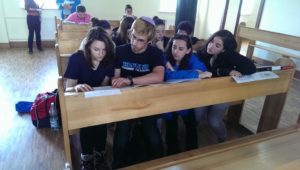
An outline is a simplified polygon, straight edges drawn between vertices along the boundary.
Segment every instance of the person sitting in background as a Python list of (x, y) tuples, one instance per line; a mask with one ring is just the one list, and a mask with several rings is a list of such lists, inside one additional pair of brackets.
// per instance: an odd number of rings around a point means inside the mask
[[(110, 39), (112, 35), (112, 31), (110, 23), (106, 20), (99, 20), (98, 18), (94, 17), (91, 20), (92, 23), (92, 27), (100, 27), (105, 30), (105, 32), (109, 35)], [(79, 49), (79, 50), (83, 50), (86, 42), (86, 38), (84, 38), (81, 43)]]
[[(212, 76), (212, 74), (206, 71), (207, 69), (205, 65), (192, 53), (192, 45), (191, 40), (189, 36), (180, 34), (176, 34), (170, 41), (166, 53), (166, 58), (167, 62), (166, 65), (165, 80), (175, 79), (196, 78), (208, 78)], [(166, 133), (167, 155), (175, 154), (179, 152), (178, 129), (178, 116), (181, 116), (185, 125), (186, 133), (186, 150), (194, 149), (198, 147), (197, 132), (197, 125), (194, 113), (192, 108), (187, 110), (175, 111), (176, 112), (166, 113), (162, 115), (166, 123)]]
[[(207, 41), (203, 48), (198, 51), (198, 58), (204, 62), (208, 70), (212, 73), (212, 77), (233, 76), (239, 76), (251, 74), (256, 72), (256, 68), (253, 62), (249, 59), (243, 56), (236, 52), (237, 44), (233, 34), (226, 30), (221, 30), (214, 33)], [(226, 128), (223, 121), (224, 115), (229, 106), (228, 102), (219, 104), (201, 107), (195, 109), (196, 118), (199, 124), (203, 124), (207, 122), (210, 125), (218, 140), (218, 142), (223, 142), (226, 138)]]
[(120, 25), (116, 33), (116, 34), (113, 35), (113, 41), (115, 42), (116, 46), (118, 46), (129, 43), (130, 40), (128, 34), (133, 22), (134, 22), (134, 19), (131, 17), (124, 17), (121, 21)]
[(125, 13), (122, 17), (121, 20), (125, 18), (126, 17), (130, 17), (134, 19), (138, 18), (137, 17), (133, 15), (133, 9), (131, 5), (129, 4), (128, 3), (125, 7)]
[(164, 35), (165, 27), (165, 21), (156, 16), (154, 16), (153, 19), (155, 23), (156, 27), (156, 32), (154, 40), (152, 41), (152, 45), (162, 50), (163, 51), (165, 51), (165, 49), (169, 41), (169, 38)]
[(71, 15), (67, 16), (69, 17), (65, 19), (64, 22), (67, 23), (84, 24), (89, 24), (91, 21), (92, 16), (90, 14), (86, 13), (86, 9), (85, 6), (81, 5), (78, 5), (76, 8), (76, 12), (71, 14)]
[(193, 46), (192, 50), (196, 52), (197, 51), (204, 45), (204, 41), (203, 39), (199, 39), (196, 37), (192, 36), (192, 34), (194, 30), (194, 28), (191, 22), (189, 21), (181, 21), (178, 25), (178, 29), (177, 33), (180, 34), (184, 34), (190, 36), (192, 41)]
[(70, 14), (75, 12), (76, 11), (76, 7), (82, 2), (79, 0), (56, 0), (56, 3), (61, 11), (61, 19), (66, 19)]

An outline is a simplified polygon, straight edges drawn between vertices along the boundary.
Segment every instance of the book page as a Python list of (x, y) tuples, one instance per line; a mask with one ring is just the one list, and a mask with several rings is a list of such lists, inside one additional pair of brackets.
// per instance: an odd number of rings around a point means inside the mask
[(263, 71), (261, 72), (257, 72), (253, 74), (249, 75), (245, 75), (240, 77), (232, 76), (233, 79), (238, 83), (244, 83), (256, 81), (262, 80), (271, 79), (279, 78), (279, 76), (273, 72), (271, 71)]

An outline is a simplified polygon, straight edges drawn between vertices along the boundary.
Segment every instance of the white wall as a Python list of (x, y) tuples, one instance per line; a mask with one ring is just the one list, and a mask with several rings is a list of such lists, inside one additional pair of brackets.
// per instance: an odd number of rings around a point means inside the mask
[[(253, 5), (252, 10), (250, 14), (246, 14), (246, 15), (241, 14), (240, 18), (240, 22), (245, 22), (247, 27), (251, 27), (254, 28), (255, 26), (257, 17), (260, 4), (261, 0), (251, 0), (253, 4), (251, 5)], [(245, 0), (244, 0), (243, 2), (243, 8), (245, 4), (246, 5), (247, 5), (245, 2), (244, 4)], [(247, 8), (249, 7), (245, 6), (245, 8)]]
[[(260, 29), (267, 30), (280, 33), (292, 35), (300, 37), (300, 11), (299, 9), (300, 5), (300, 1), (298, 0), (266, 0), (266, 1), (262, 18), (260, 26)], [(275, 55), (274, 53), (270, 53), (260, 50), (255, 50), (254, 56), (259, 56), (264, 59), (272, 61), (275, 61), (279, 56)], [(297, 65), (297, 70), (300, 70), (300, 60), (295, 60), (295, 61)], [(290, 51), (289, 52), (295, 53), (295, 54), (300, 56), (300, 52)], [(267, 45), (270, 46), (272, 45)]]
[(1, 0), (0, 1), (0, 43), (4, 43), (8, 42), (7, 31), (5, 21), (4, 9), (3, 5), (3, 1)]
[[(147, 16), (152, 17), (156, 15), (163, 19), (167, 20), (167, 25), (174, 25), (175, 19), (175, 13), (159, 13), (159, 0), (150, 0), (152, 1), (144, 0), (82, 0), (82, 4), (86, 6), (88, 13), (89, 11), (92, 15), (101, 19), (108, 19), (116, 20), (120, 19), (124, 12), (124, 8), (127, 3), (132, 4), (134, 13), (136, 16), (140, 16), (144, 15)], [(26, 21), (26, 13), (25, 9), (19, 7), (19, 0), (0, 0), (0, 42), (19, 41), (27, 41), (28, 31)], [(43, 10), (42, 15), (42, 25), (41, 32), (42, 40), (54, 40), (54, 33), (55, 29), (54, 22), (54, 16), (60, 16), (59, 11), (57, 10)]]
[(230, 2), (229, 0), (228, 10), (226, 19), (226, 23), (224, 29), (226, 29), (233, 33), (234, 33), (235, 26), (237, 17), (237, 15), (239, 7), (240, 0), (231, 0)]
[(225, 6), (225, 0), (198, 0), (198, 4), (197, 11), (195, 26), (194, 36), (201, 38), (207, 39), (210, 35), (219, 30), (220, 25), (222, 18)]

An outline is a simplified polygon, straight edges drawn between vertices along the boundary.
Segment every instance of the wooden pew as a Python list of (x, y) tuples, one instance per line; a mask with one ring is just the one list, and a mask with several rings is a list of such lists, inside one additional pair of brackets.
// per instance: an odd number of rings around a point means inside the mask
[(264, 131), (274, 129), (277, 127), (284, 104), (286, 94), (288, 90), (294, 73), (293, 69), (290, 70), (278, 71), (279, 78), (275, 79), (259, 81), (250, 83), (240, 84), (235, 83), (231, 77), (225, 77), (202, 80), (198, 80), (190, 82), (175, 84), (166, 84), (152, 85), (144, 87), (130, 88), (121, 89), (121, 95), (102, 96), (87, 98), (84, 97), (84, 93), (65, 93), (62, 79), (58, 79), (59, 98), (60, 102), (65, 152), (67, 161), (71, 162), (71, 157), (69, 137), (72, 131), (85, 127), (131, 119), (168, 112), (227, 102), (237, 101), (259, 96), (267, 96), (265, 100), (264, 108), (259, 122), (258, 131)]
[[(264, 46), (260, 45), (256, 45), (257, 41), (270, 44), (275, 45), (289, 49), (300, 51), (300, 37), (293, 36), (274, 32), (262, 30), (254, 28), (245, 27), (243, 24), (240, 24), (237, 34), (236, 38), (238, 42), (238, 46), (237, 51), (241, 52), (242, 50), (242, 46), (243, 42), (250, 42), (248, 43), (247, 43), (246, 52), (246, 56), (249, 58), (253, 59), (253, 53), (255, 48), (257, 48), (269, 51), (269, 52), (279, 54), (289, 59), (294, 58), (300, 58), (300, 56), (298, 56), (282, 50), (278, 48)], [(234, 104), (232, 104), (228, 111), (228, 115), (227, 117), (228, 121), (234, 124), (238, 124), (240, 120), (241, 115), (243, 106), (244, 105), (244, 101), (240, 101), (233, 105)], [(295, 66), (293, 62), (289, 62), (290, 67), (291, 66)], [(275, 63), (273, 64), (278, 64), (283, 66), (285, 66), (280, 63)], [(277, 60), (281, 61), (282, 59)], [(292, 60), (287, 60), (290, 61)]]
[(175, 30), (165, 30), (165, 36), (169, 38), (173, 37), (175, 34)]
[(72, 40), (73, 39), (69, 40), (58, 40), (58, 42), (55, 46), (57, 61), (58, 66), (58, 70), (59, 76), (62, 76), (64, 73), (66, 69), (69, 58), (71, 55), (72, 54), (76, 52), (79, 48), (82, 40), (80, 39), (76, 39)]
[(120, 20), (108, 20), (111, 26), (112, 31), (115, 27), (116, 28), (120, 26)]
[(124, 168), (124, 170), (137, 170), (141, 169), (146, 170), (171, 169), (230, 169), (274, 169), (296, 169), (300, 167), (300, 153), (298, 148), (300, 147), (300, 130), (299, 125), (294, 125), (289, 127), (261, 133), (243, 138), (233, 140), (225, 143), (214, 145), (185, 152), (155, 160), (139, 164)]
[(58, 40), (70, 40), (79, 39), (81, 40), (85, 38), (87, 34), (88, 30), (84, 31), (66, 31), (59, 29), (58, 28), (57, 35)]
[(85, 24), (81, 25), (77, 24), (66, 23), (62, 23), (61, 29), (64, 31), (87, 31), (91, 28), (91, 24)]

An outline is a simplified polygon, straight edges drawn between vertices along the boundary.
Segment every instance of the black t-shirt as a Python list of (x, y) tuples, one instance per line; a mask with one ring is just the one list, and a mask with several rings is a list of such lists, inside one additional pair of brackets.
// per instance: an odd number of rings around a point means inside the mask
[(145, 75), (151, 73), (154, 67), (159, 66), (163, 66), (163, 55), (162, 51), (157, 48), (150, 45), (148, 45), (147, 49), (142, 53), (137, 54), (132, 52), (131, 48), (131, 44), (125, 44), (127, 45), (118, 46), (116, 49), (116, 54), (117, 60), (115, 64), (115, 67), (121, 69), (121, 77), (129, 77), (127, 76), (137, 77)]
[(74, 79), (78, 81), (77, 83), (80, 84), (86, 83), (92, 87), (96, 87), (101, 85), (102, 82), (106, 76), (111, 77), (113, 76), (113, 65), (105, 66), (105, 67), (100, 64), (96, 70), (94, 70), (90, 67), (85, 59), (84, 55), (82, 51), (79, 51), (71, 55), (64, 77), (67, 78)]

